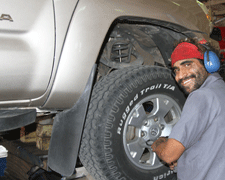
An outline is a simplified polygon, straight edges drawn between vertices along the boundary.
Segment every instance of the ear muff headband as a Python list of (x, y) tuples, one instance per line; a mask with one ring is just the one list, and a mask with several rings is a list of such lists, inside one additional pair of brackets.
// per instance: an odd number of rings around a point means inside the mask
[(219, 70), (220, 66), (220, 61), (217, 55), (212, 51), (210, 49), (207, 45), (203, 44), (201, 44), (202, 46), (206, 48), (206, 52), (204, 54), (204, 65), (206, 69), (209, 73), (213, 73)]

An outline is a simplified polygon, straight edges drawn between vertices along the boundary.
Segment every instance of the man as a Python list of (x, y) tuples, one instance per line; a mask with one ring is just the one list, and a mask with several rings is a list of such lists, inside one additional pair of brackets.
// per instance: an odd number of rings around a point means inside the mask
[(174, 127), (168, 139), (161, 137), (153, 143), (152, 148), (156, 153), (160, 159), (169, 164), (172, 170), (177, 164), (177, 176), (179, 180), (220, 180), (225, 179), (225, 111), (224, 107), (225, 101), (225, 84), (220, 75), (216, 72), (211, 74), (207, 72), (203, 64), (204, 55), (203, 54), (203, 47), (195, 40), (191, 39), (184, 42), (179, 43), (174, 50), (171, 56), (172, 67), (175, 74), (175, 80), (184, 91), (185, 93), (189, 94), (182, 111), (181, 118)]

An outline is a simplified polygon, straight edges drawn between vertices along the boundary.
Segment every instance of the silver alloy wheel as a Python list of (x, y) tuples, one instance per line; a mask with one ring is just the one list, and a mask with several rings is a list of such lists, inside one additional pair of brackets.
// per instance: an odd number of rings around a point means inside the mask
[(155, 94), (145, 98), (135, 105), (135, 107), (131, 110), (124, 127), (123, 136), (123, 143), (125, 150), (127, 156), (134, 165), (140, 168), (150, 170), (163, 166), (163, 164), (156, 155), (156, 153), (151, 151), (151, 146), (153, 142), (161, 136), (168, 136), (171, 132), (173, 127), (178, 121), (180, 119), (181, 109), (175, 100), (166, 95), (159, 94)]

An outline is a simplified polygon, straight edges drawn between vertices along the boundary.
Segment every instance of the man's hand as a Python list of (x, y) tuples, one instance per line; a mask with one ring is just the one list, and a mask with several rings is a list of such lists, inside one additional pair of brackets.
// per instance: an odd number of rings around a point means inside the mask
[(177, 162), (177, 161), (170, 164), (169, 165), (169, 166), (171, 170), (175, 170), (173, 169), (177, 166)]
[(185, 148), (182, 143), (174, 139), (170, 139), (163, 137), (161, 137), (155, 141), (151, 146), (153, 151), (157, 154), (159, 158), (165, 162), (170, 165), (173, 162), (177, 161), (182, 154), (184, 152)]
[[(168, 138), (164, 137), (161, 137), (155, 141), (152, 145), (151, 147), (154, 152), (155, 152), (158, 146), (163, 143), (168, 141)], [(163, 147), (162, 146), (160, 150), (159, 148), (160, 153), (161, 151)]]

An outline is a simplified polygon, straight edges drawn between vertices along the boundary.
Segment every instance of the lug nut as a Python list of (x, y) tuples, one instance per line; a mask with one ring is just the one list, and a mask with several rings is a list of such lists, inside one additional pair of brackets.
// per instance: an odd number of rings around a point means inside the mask
[(149, 146), (151, 146), (153, 143), (153, 141), (149, 140), (145, 143)]
[(165, 127), (165, 125), (161, 124), (160, 125), (161, 130), (163, 130)]
[(147, 136), (145, 135), (148, 134), (144, 131), (141, 132), (141, 137)]
[(145, 121), (144, 124), (144, 126), (147, 126), (148, 125), (148, 121)]
[(158, 120), (158, 118), (155, 118), (154, 121), (157, 122)]

